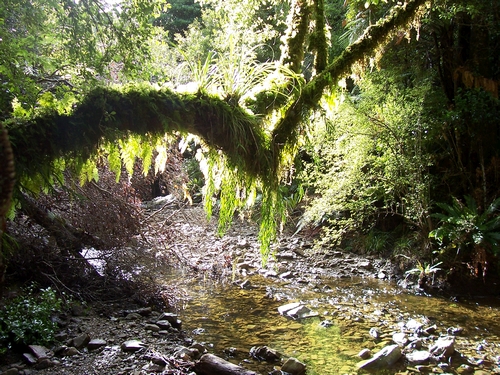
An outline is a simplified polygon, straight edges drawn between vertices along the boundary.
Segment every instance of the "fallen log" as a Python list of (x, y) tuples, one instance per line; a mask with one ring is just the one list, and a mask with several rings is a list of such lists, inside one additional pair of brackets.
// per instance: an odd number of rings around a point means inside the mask
[(194, 370), (197, 375), (259, 375), (257, 372), (251, 371), (240, 366), (234, 364), (212, 354), (204, 354), (196, 364)]

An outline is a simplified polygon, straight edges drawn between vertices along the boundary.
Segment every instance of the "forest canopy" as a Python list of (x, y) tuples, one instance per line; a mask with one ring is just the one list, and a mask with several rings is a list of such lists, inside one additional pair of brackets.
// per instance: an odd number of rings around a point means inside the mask
[[(223, 1), (123, 1), (113, 5), (97, 0), (75, 1), (40, 0), (35, 2), (6, 1), (0, 7), (0, 78), (0, 117), (9, 134), (15, 158), (17, 178), (16, 193), (36, 192), (63, 180), (63, 170), (73, 168), (88, 180), (96, 179), (96, 157), (105, 157), (116, 174), (140, 157), (146, 172), (168, 133), (178, 136), (196, 135), (203, 147), (208, 168), (204, 191), (206, 209), (211, 214), (216, 194), (220, 197), (220, 233), (227, 229), (235, 212), (260, 197), (260, 236), (264, 258), (269, 254), (270, 246), (286, 216), (287, 203), (298, 185), (311, 196), (298, 228), (322, 225), (326, 241), (378, 252), (389, 246), (404, 254), (416, 245), (427, 258), (439, 247), (442, 257), (451, 257), (457, 247), (466, 247), (470, 258), (482, 251), (497, 254), (497, 223), (489, 223), (496, 212), (498, 168), (498, 107), (499, 5), (494, 1), (357, 0)], [(433, 213), (460, 216), (467, 207), (471, 213), (466, 224), (432, 217)], [(485, 213), (484, 221), (492, 225), (479, 234), (464, 228)]]

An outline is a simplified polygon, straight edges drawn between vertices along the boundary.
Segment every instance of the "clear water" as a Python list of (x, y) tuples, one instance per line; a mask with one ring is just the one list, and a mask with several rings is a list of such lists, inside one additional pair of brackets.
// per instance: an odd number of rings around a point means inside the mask
[[(212, 352), (236, 363), (243, 363), (245, 367), (264, 374), (272, 370), (273, 364), (259, 362), (249, 358), (248, 352), (252, 346), (266, 345), (281, 352), (285, 356), (294, 356), (308, 365), (308, 375), (356, 374), (357, 355), (361, 349), (366, 348), (376, 351), (387, 344), (387, 339), (376, 344), (368, 332), (371, 327), (378, 327), (390, 337), (390, 333), (399, 330), (397, 323), (414, 318), (438, 326), (438, 331), (444, 333), (448, 327), (464, 327), (464, 334), (457, 338), (457, 349), (470, 356), (485, 354), (476, 352), (477, 343), (482, 341), (490, 356), (500, 356), (500, 316), (499, 299), (455, 302), (440, 298), (410, 295), (387, 283), (375, 280), (348, 279), (319, 280), (314, 285), (286, 284), (275, 280), (258, 277), (250, 279), (254, 289), (245, 290), (231, 284), (222, 285), (206, 280), (195, 280), (183, 275), (174, 274), (168, 283), (184, 289), (189, 297), (176, 307), (183, 322), (183, 328), (189, 332), (196, 341), (207, 344)], [(306, 302), (309, 307), (320, 313), (319, 317), (296, 321), (280, 316), (277, 309), (280, 305), (299, 300)], [(331, 328), (320, 327), (319, 322), (326, 318), (335, 323)], [(227, 348), (236, 348), (233, 358), (227, 355)]]

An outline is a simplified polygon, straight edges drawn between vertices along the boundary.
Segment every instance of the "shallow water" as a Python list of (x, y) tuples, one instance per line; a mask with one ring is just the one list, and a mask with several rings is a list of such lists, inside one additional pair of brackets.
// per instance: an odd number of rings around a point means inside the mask
[[(264, 374), (272, 370), (273, 364), (263, 363), (250, 359), (248, 353), (252, 346), (266, 345), (277, 350), (286, 356), (294, 356), (308, 365), (308, 375), (351, 374), (356, 373), (357, 353), (364, 348), (369, 348), (374, 352), (386, 345), (392, 333), (399, 330), (398, 323), (414, 318), (429, 325), (436, 324), (440, 333), (445, 333), (448, 327), (464, 327), (464, 333), (457, 338), (457, 350), (470, 356), (486, 354), (476, 352), (477, 343), (482, 342), (485, 351), (491, 356), (500, 356), (500, 304), (498, 299), (455, 302), (435, 297), (411, 295), (385, 281), (358, 279), (336, 279), (318, 280), (312, 284), (292, 284), (257, 276), (250, 279), (254, 288), (247, 290), (231, 284), (224, 285), (207, 280), (194, 280), (181, 274), (173, 274), (168, 282), (184, 289), (190, 297), (177, 306), (183, 325), (196, 341), (208, 344), (210, 351), (236, 363), (244, 362), (246, 367)], [(296, 321), (280, 316), (277, 309), (280, 305), (299, 300), (306, 302), (309, 307), (319, 313), (319, 317)], [(378, 327), (389, 338), (376, 343), (368, 333), (371, 327)], [(335, 325), (328, 328), (319, 327), (319, 322), (326, 319), (331, 320)], [(229, 348), (235, 348), (233, 358), (227, 354)]]

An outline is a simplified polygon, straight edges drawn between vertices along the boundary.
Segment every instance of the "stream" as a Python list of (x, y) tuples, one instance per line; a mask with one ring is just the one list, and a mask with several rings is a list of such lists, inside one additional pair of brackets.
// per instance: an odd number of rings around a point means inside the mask
[[(480, 359), (487, 353), (497, 358), (500, 354), (500, 304), (498, 299), (482, 299), (459, 302), (453, 302), (441, 298), (415, 295), (406, 292), (388, 282), (371, 279), (331, 279), (319, 280), (315, 285), (295, 283), (257, 276), (249, 278), (252, 288), (245, 289), (230, 283), (225, 285), (206, 279), (189, 279), (180, 272), (171, 274), (170, 282), (185, 290), (190, 296), (177, 308), (185, 329), (196, 341), (206, 344), (211, 352), (225, 358), (231, 358), (236, 363), (244, 361), (246, 367), (264, 374), (273, 369), (271, 364), (250, 359), (248, 354), (251, 347), (265, 345), (277, 350), (285, 356), (293, 356), (308, 365), (308, 375), (345, 374), (356, 373), (356, 364), (361, 360), (357, 355), (364, 347), (375, 351), (382, 348), (388, 341), (383, 339), (377, 344), (369, 334), (370, 328), (377, 327), (383, 332), (391, 333), (399, 330), (399, 323), (413, 318), (428, 324), (436, 324), (439, 331), (446, 332), (449, 327), (463, 327), (463, 333), (456, 338), (456, 346), (461, 354)], [(279, 315), (277, 308), (292, 301), (304, 301), (311, 309), (318, 312), (319, 316), (298, 321)], [(329, 319), (335, 324), (327, 329), (319, 325), (320, 321)], [(477, 343), (482, 343), (477, 351)]]

